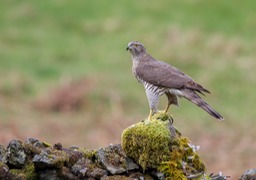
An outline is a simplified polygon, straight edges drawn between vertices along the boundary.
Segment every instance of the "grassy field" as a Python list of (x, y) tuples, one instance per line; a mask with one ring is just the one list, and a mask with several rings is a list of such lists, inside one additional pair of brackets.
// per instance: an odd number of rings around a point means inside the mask
[[(254, 128), (256, 124), (255, 118), (256, 86), (256, 54), (255, 50), (256, 44), (256, 2), (252, 0), (245, 1), (233, 0), (220, 1), (187, 0), (177, 1), (137, 1), (133, 0), (121, 1), (114, 0), (110, 1), (89, 0), (83, 1), (54, 0), (34, 1), (3, 0), (0, 7), (0, 143), (6, 145), (12, 138), (25, 139), (30, 136), (53, 143), (62, 142), (66, 147), (75, 144), (92, 148), (120, 142), (120, 134), (125, 127), (146, 117), (149, 110), (143, 87), (137, 83), (131, 72), (131, 65), (130, 54), (124, 50), (130, 40), (138, 40), (144, 43), (151, 55), (172, 64), (188, 74), (213, 93), (204, 98), (226, 118), (224, 122), (217, 122), (200, 109), (185, 100), (180, 100), (180, 108), (170, 108), (175, 120), (175, 124), (185, 136), (189, 136), (193, 143), (201, 146), (200, 153), (206, 161), (209, 173), (221, 171), (235, 179), (247, 169), (255, 167), (256, 134)], [(68, 94), (78, 91), (83, 99), (78, 105), (64, 108), (58, 111), (51, 105), (52, 101), (61, 101), (63, 97), (53, 99), (64, 92)], [(80, 85), (73, 89), (68, 88), (71, 82), (75, 82)], [(165, 101), (163, 97), (160, 107), (164, 107)]]

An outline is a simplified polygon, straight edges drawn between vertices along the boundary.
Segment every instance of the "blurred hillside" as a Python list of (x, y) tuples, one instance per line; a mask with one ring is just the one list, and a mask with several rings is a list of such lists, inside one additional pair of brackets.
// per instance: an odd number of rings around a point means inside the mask
[[(143, 87), (137, 83), (131, 72), (131, 65), (130, 54), (124, 50), (128, 42), (132, 40), (138, 40), (144, 43), (151, 55), (158, 59), (172, 64), (188, 74), (213, 93), (204, 98), (227, 119), (220, 123), (198, 108), (185, 100), (180, 100), (180, 108), (172, 107), (171, 112), (174, 117), (176, 126), (196, 144), (201, 146), (200, 152), (205, 160), (209, 171), (214, 172), (221, 170), (226, 174), (236, 177), (245, 170), (255, 167), (256, 134), (254, 129), (256, 112), (255, 108), (256, 96), (254, 92), (256, 88), (256, 50), (256, 33), (256, 2), (252, 0), (244, 1), (235, 0), (195, 1), (170, 1), (166, 0), (158, 1), (137, 1), (133, 0), (121, 1), (114, 0), (110, 1), (89, 0), (83, 1), (53, 0), (35, 1), (2, 0), (0, 8), (0, 143), (5, 144), (14, 138), (25, 139), (30, 136), (53, 143), (60, 142), (67, 147), (75, 144), (92, 148), (120, 142), (120, 134), (125, 127), (146, 117), (149, 110)], [(163, 109), (166, 101), (164, 97), (160, 105)], [(66, 102), (63, 97), (68, 97)]]

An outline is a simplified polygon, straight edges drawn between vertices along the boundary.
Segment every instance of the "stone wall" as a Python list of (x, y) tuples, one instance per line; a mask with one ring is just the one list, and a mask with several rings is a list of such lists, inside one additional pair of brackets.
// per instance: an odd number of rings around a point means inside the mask
[[(60, 143), (53, 145), (38, 140), (31, 137), (24, 142), (17, 140), (11, 140), (7, 148), (0, 144), (0, 180), (38, 180), (55, 180), (68, 179), (72, 180), (81, 179), (123, 180), (134, 179), (142, 180), (165, 179), (202, 179), (223, 180), (229, 178), (221, 173), (214, 175), (213, 174), (207, 175), (205, 166), (196, 152), (198, 147), (191, 144), (187, 138), (182, 136), (180, 132), (170, 124), (169, 117), (158, 116), (150, 122), (140, 122), (129, 127), (123, 131), (121, 144), (113, 145), (112, 144), (107, 147), (94, 150), (74, 146), (67, 148), (63, 147)], [(251, 169), (242, 176), (240, 180), (256, 179), (256, 170)]]

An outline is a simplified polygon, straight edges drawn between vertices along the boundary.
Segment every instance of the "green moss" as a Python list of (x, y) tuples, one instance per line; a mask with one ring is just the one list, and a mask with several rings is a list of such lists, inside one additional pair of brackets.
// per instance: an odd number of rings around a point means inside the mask
[(10, 169), (10, 172), (15, 175), (21, 176), (25, 176), (24, 171), (25, 173), (24, 169)]
[(32, 180), (37, 179), (34, 165), (33, 163), (29, 163), (31, 164), (27, 164), (24, 169), (25, 169), (25, 173), (26, 177), (27, 180)]
[(97, 150), (89, 150), (85, 148), (79, 148), (78, 151), (82, 152), (85, 158), (87, 158), (91, 160), (94, 160), (95, 159), (96, 151)]
[(53, 167), (57, 168), (61, 168), (64, 164), (64, 163), (68, 161), (69, 158), (68, 157), (66, 152), (58, 150), (53, 150), (48, 154), (47, 155), (47, 156), (51, 162)]
[(165, 120), (165, 121), (158, 120), (156, 115), (150, 122), (140, 122), (129, 127), (123, 131), (122, 136), (122, 141), (121, 145), (126, 154), (134, 159), (144, 170), (152, 168), (156, 168), (160, 165), (162, 161), (167, 161), (170, 157), (170, 152), (169, 148), (171, 140), (169, 129), (169, 121)]
[(0, 167), (4, 166), (8, 166), (6, 165), (0, 161)]
[(34, 164), (31, 162), (27, 164), (26, 165), (24, 168), (20, 169), (11, 169), (10, 172), (15, 175), (16, 175), (21, 179), (32, 180), (36, 180), (37, 178), (37, 176), (35, 170)]
[(170, 158), (169, 160), (162, 163), (158, 168), (158, 170), (164, 173), (166, 178), (173, 179), (188, 179), (185, 177), (192, 175), (199, 174), (206, 171), (205, 165), (204, 164), (201, 160), (198, 154), (194, 151), (189, 143), (189, 140), (185, 137), (180, 137), (175, 139), (172, 143), (170, 154)]
[(42, 141), (42, 144), (46, 147), (52, 147), (52, 145), (51, 144), (44, 141)]
[[(140, 122), (133, 125), (124, 130), (122, 134), (122, 147), (125, 152), (128, 156), (133, 158), (144, 170), (149, 169), (157, 169), (165, 175), (166, 179), (175, 179), (180, 180), (187, 179), (188, 176), (193, 175), (204, 173), (206, 170), (204, 163), (201, 160), (199, 156), (195, 151), (188, 138), (182, 136), (174, 127), (170, 128), (170, 124), (169, 120), (171, 117), (165, 114), (161, 113), (157, 113), (150, 122)], [(176, 131), (175, 136), (171, 136), (170, 130), (173, 128)]]

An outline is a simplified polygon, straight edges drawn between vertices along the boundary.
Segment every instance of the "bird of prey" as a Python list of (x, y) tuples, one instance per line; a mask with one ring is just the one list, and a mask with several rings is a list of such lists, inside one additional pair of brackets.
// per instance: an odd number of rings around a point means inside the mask
[(133, 41), (128, 43), (126, 50), (131, 52), (132, 60), (132, 71), (135, 76), (140, 83), (144, 86), (149, 104), (150, 108), (150, 112), (148, 118), (150, 120), (152, 119), (152, 115), (157, 112), (159, 99), (161, 95), (165, 94), (168, 98), (168, 102), (167, 106), (164, 111), (166, 114), (171, 104), (178, 105), (178, 97), (182, 97), (188, 100), (204, 110), (208, 113), (215, 118), (219, 120), (224, 120), (224, 118), (215, 110), (201, 98), (198, 94), (210, 93), (210, 91), (204, 88), (204, 87), (197, 83), (190, 77), (176, 68), (164, 62), (156, 60), (152, 56), (147, 53), (146, 49), (143, 44), (137, 41)]

